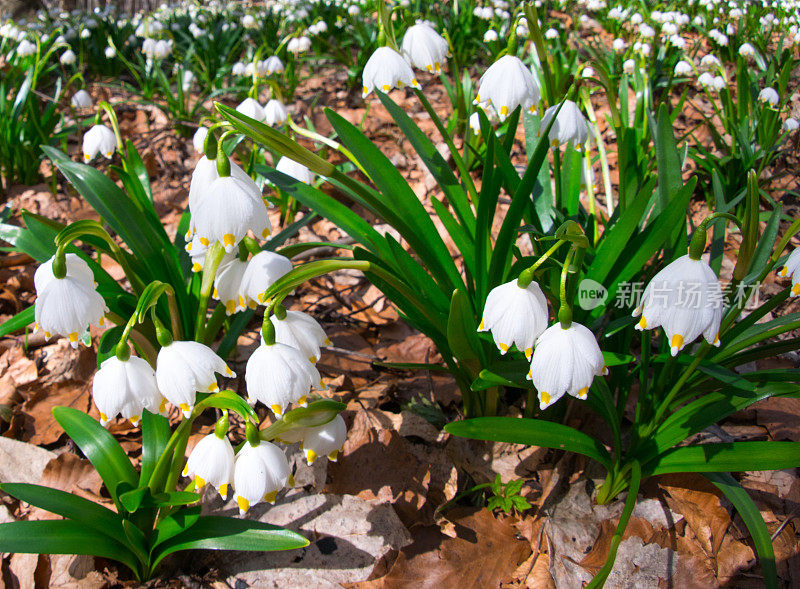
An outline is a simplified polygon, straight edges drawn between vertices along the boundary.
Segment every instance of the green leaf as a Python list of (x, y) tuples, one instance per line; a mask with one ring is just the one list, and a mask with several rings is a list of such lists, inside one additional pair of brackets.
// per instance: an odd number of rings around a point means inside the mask
[(198, 493), (186, 491), (176, 491), (174, 492), (154, 494), (153, 498), (155, 505), (159, 507), (168, 507), (190, 505), (200, 501), (202, 497)]
[(654, 139), (654, 144), (657, 162), (658, 176), (659, 212), (664, 209), (676, 193), (682, 189), (683, 185), (681, 163), (675, 141), (673, 127), (666, 104), (662, 102), (659, 108), (655, 128), (652, 132)]
[(170, 438), (171, 432), (170, 424), (168, 419), (160, 415), (154, 414), (144, 409), (142, 417), (142, 461), (140, 477), (139, 476), (140, 485), (144, 485), (150, 478), (157, 462), (167, 445)]
[(119, 500), (123, 507), (130, 513), (137, 511), (149, 495), (149, 488), (145, 486), (144, 487), (140, 487), (119, 494)]
[(704, 473), (706, 477), (726, 495), (742, 518), (749, 531), (761, 565), (765, 583), (768, 589), (777, 589), (777, 571), (774, 550), (770, 533), (758, 508), (744, 488), (728, 473)]
[(537, 419), (502, 417), (480, 417), (447, 424), (444, 429), (451, 434), (472, 439), (524, 444), (545, 447), (579, 453), (595, 460), (607, 468), (611, 469), (611, 458), (607, 450), (599, 441), (573, 428), (560, 424)]
[(154, 549), (167, 540), (174, 537), (194, 525), (199, 519), (202, 509), (201, 504), (187, 508), (183, 508), (173, 512), (158, 522), (155, 528), (155, 532), (153, 538), (151, 539), (152, 553)]
[(644, 468), (648, 475), (653, 475), (680, 472), (733, 472), (789, 469), (800, 466), (800, 442), (768, 441), (745, 441), (728, 443), (710, 443), (672, 448), (646, 464)]
[(118, 561), (126, 565), (134, 571), (138, 571), (137, 560), (132, 552), (113, 538), (90, 528), (83, 522), (68, 520), (53, 520), (51, 521), (23, 521), (0, 524), (0, 552), (14, 553), (64, 554), (93, 555)]
[(138, 480), (136, 471), (121, 446), (108, 431), (90, 416), (78, 410), (67, 407), (54, 407), (53, 414), (55, 419), (78, 446), (95, 467), (114, 501), (118, 504), (117, 488), (120, 483), (127, 483), (135, 487)]
[(108, 535), (113, 538), (122, 533), (122, 519), (118, 514), (103, 506), (81, 497), (60, 490), (38, 485), (22, 483), (1, 483), (0, 490), (20, 500), (55, 514), (83, 523), (88, 527)]
[(451, 349), (460, 363), (473, 363), (482, 357), (482, 347), (476, 331), (476, 321), (468, 297), (462, 290), (456, 289), (451, 296), (450, 309), (447, 326), (447, 338)]
[(35, 306), (31, 306), (15, 315), (0, 325), (0, 337), (4, 336), (22, 329), (26, 327), (34, 322)]
[(296, 549), (307, 546), (309, 542), (306, 538), (292, 531), (268, 524), (255, 521), (217, 516), (201, 516), (194, 525), (162, 543), (155, 552), (152, 565), (154, 567), (166, 556), (176, 551), (194, 549), (228, 550), (265, 552)]
[(223, 390), (208, 396), (197, 404), (194, 411), (197, 414), (210, 407), (234, 411), (244, 418), (248, 418), (258, 423), (258, 416), (250, 405), (240, 396), (231, 390)]

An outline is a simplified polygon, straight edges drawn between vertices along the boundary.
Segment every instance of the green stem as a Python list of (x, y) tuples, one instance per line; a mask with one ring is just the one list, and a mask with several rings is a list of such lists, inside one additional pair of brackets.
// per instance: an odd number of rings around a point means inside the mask
[(212, 292), (217, 270), (225, 253), (224, 248), (218, 241), (210, 245), (206, 252), (200, 294), (200, 298), (196, 317), (195, 328), (195, 341), (201, 342), (205, 341), (206, 320), (206, 316), (209, 300)]
[(366, 176), (369, 176), (358, 160), (352, 153), (352, 152), (339, 143), (331, 139), (320, 134), (301, 127), (294, 122), (290, 115), (287, 119), (288, 126), (299, 135), (307, 137), (315, 141), (326, 145), (339, 152), (343, 155), (351, 162)]
[(522, 271), (518, 279), (518, 285), (522, 288), (526, 288), (532, 282), (535, 271), (562, 245), (568, 241), (562, 239), (559, 240), (550, 248), (532, 265), (528, 268)]

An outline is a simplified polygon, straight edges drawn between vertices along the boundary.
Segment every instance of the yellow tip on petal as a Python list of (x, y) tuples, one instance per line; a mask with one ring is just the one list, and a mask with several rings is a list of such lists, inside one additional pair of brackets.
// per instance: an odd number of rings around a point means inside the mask
[(201, 477), (197, 476), (196, 475), (194, 481), (196, 489), (201, 489), (204, 485), (205, 487), (205, 482)]
[(219, 391), (219, 387), (217, 383), (216, 382), (212, 382), (207, 388), (208, 391), (211, 392), (215, 392)]
[(532, 374), (531, 370), (529, 370), (526, 377), (528, 381), (529, 380), (532, 380)]
[(68, 335), (69, 340), (72, 344), (73, 343), (77, 342), (79, 339), (79, 335), (77, 332), (73, 332), (69, 334)]
[(559, 145), (559, 141), (556, 139), (552, 139), (551, 142), (551, 148), (557, 148)]
[(225, 368), (225, 374), (230, 377), (231, 376), (234, 374), (230, 367), (226, 365)]
[(676, 334), (672, 336), (671, 345), (671, 352), (674, 357), (679, 352), (683, 348), (684, 344), (684, 338), (681, 334)]
[(200, 237), (199, 241), (200, 241), (202, 245), (207, 246), (208, 246), (210, 242), (208, 238), (204, 237)]
[(498, 346), (501, 351), (501, 354), (504, 354), (508, 352), (509, 348), (509, 346), (508, 345), (503, 343), (499, 343)]
[(225, 306), (226, 311), (229, 315), (233, 314), (236, 310), (237, 305), (235, 300), (226, 301)]
[(52, 338), (51, 337), (51, 333), (47, 331), (45, 331), (44, 334), (46, 339)]
[(579, 151), (582, 149), (582, 145), (581, 143), (577, 143), (575, 146), (575, 149)]
[(273, 491), (264, 495), (264, 501), (270, 503), (270, 504), (274, 504), (277, 496), (278, 491)]
[(720, 341), (719, 334), (716, 334), (713, 343), (713, 345), (719, 347), (721, 343)]
[(306, 451), (306, 455), (307, 463), (310, 465), (314, 463), (318, 456), (316, 452), (310, 449)]
[(391, 88), (388, 84), (384, 84), (382, 87), (383, 92), (389, 92)]
[(202, 267), (199, 263), (195, 262), (192, 266), (192, 272), (196, 272), (195, 273), (202, 271)]
[(478, 331), (484, 331), (485, 329), (485, 324), (484, 320), (481, 320), (480, 325), (479, 323)]
[(336, 463), (338, 456), (339, 450), (335, 450), (328, 454), (329, 461), (330, 460)]
[(103, 317), (101, 316), (98, 322), (99, 325), (102, 326), (105, 324), (105, 317)]
[(417, 87), (419, 86), (418, 82), (415, 77), (413, 80), (412, 78), (412, 85), (413, 87)]
[(241, 516), (248, 511), (249, 507), (249, 501), (245, 498), (237, 495), (236, 500), (240, 513)]
[(778, 273), (779, 276), (784, 277), (788, 274), (788, 269), (786, 266), (782, 266)]
[(270, 229), (268, 228), (264, 228), (262, 232), (262, 238), (267, 238), (271, 233)]
[(163, 413), (165, 411), (166, 407), (166, 399), (162, 398), (161, 402), (159, 406), (159, 413)]
[(186, 245), (185, 249), (187, 252), (191, 252), (193, 244), (191, 243), (193, 242), (190, 242)]
[(215, 287), (212, 292), (212, 297), (215, 299), (219, 299), (219, 293), (217, 289)]
[(647, 327), (647, 322), (645, 316), (641, 316), (640, 321), (638, 323), (639, 328), (642, 329), (646, 329)]
[(184, 467), (182, 473), (183, 476), (188, 476), (188, 462)]
[(101, 412), (100, 413), (100, 417), (103, 422), (108, 422), (109, 420), (108, 416), (105, 414)]
[(243, 308), (246, 306), (245, 303), (244, 298), (240, 294), (238, 297), (238, 302), (239, 306)]
[(228, 493), (228, 486), (230, 486), (226, 483), (222, 483), (224, 484), (220, 485), (219, 490), (220, 496), (224, 499), (225, 499)]
[(426, 70), (429, 72), (433, 72), (434, 67), (430, 64), (427, 64), (429, 65), (426, 65)]
[(184, 403), (180, 403), (179, 408), (184, 412), (189, 412), (192, 410), (191, 409), (188, 404)]
[(509, 110), (508, 106), (504, 106), (506, 105), (500, 107), (500, 116), (504, 117), (508, 115), (509, 111)]
[(287, 486), (290, 487), (294, 487), (295, 485), (295, 480), (293, 474), (290, 474), (287, 481)]
[(275, 415), (279, 417), (281, 416), (283, 412), (283, 408), (279, 405), (275, 404), (271, 405), (270, 406), (271, 410), (273, 411)]
[(316, 364), (317, 362), (317, 358), (313, 356), (312, 356), (308, 358), (308, 359), (311, 364)]
[(134, 416), (130, 418), (129, 417), (129, 422), (130, 422), (132, 426), (137, 427), (141, 417), (139, 416)]
[(230, 234), (224, 234), (223, 237), (223, 245), (227, 247), (231, 247), (235, 244), (235, 239), (234, 235)]
[(362, 89), (362, 94), (365, 96), (369, 94), (369, 89), (365, 86), (363, 86)]
[(792, 285), (791, 293), (793, 296), (797, 296), (800, 292), (800, 283), (796, 283)]
[(527, 359), (530, 360), (532, 355), (532, 351), (533, 351), (531, 347), (530, 347), (526, 349), (525, 350), (525, 354)]
[(307, 404), (307, 397), (308, 396), (304, 395), (297, 400), (297, 404), (301, 406), (306, 406)]
[(584, 387), (578, 391), (578, 398), (584, 400), (587, 398), (588, 394), (588, 387)]
[(326, 337), (323, 343), (325, 346), (329, 346), (333, 344), (332, 343), (330, 339)]
[(540, 405), (540, 409), (546, 408), (551, 402), (551, 396), (548, 392), (541, 391), (539, 393)]
[(478, 94), (476, 94), (476, 98), (475, 99), (476, 103), (480, 103), (481, 101), (480, 95)]

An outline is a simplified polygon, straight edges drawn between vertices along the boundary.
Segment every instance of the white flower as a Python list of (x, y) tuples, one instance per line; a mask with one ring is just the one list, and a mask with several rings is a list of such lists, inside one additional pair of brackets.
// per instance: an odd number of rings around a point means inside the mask
[(766, 87), (760, 91), (758, 98), (759, 98), (759, 101), (772, 107), (774, 107), (778, 105), (780, 101), (780, 97), (776, 90), (770, 87)]
[(246, 302), (241, 293), (242, 278), (246, 270), (248, 263), (235, 257), (234, 258), (219, 265), (214, 281), (214, 285), (213, 298), (220, 301), (225, 307), (226, 315), (231, 315), (246, 308)]
[(318, 456), (326, 456), (331, 460), (335, 462), (339, 453), (343, 448), (347, 433), (346, 425), (341, 415), (337, 414), (330, 422), (318, 427), (300, 428), (281, 434), (283, 441), (290, 443), (301, 440), (301, 446), (309, 465), (314, 463)]
[(315, 174), (308, 169), (305, 165), (295, 161), (288, 157), (282, 156), (278, 162), (275, 169), (303, 183), (310, 184), (314, 182), (315, 178)]
[(88, 164), (98, 153), (102, 153), (106, 158), (110, 159), (117, 147), (117, 141), (114, 132), (106, 126), (98, 124), (93, 126), (84, 134), (82, 147), (84, 156), (84, 161)]
[(612, 48), (615, 52), (620, 53), (624, 52), (627, 46), (626, 42), (620, 38), (615, 38), (612, 43)]
[(80, 89), (72, 96), (71, 100), (71, 104), (74, 108), (79, 109), (88, 109), (93, 107), (93, 102), (91, 97), (87, 91), (83, 89)]
[(247, 75), (247, 67), (244, 63), (240, 62), (235, 62), (232, 67), (232, 75), (242, 77)]
[(255, 17), (250, 14), (246, 14), (242, 19), (242, 26), (246, 29), (252, 29), (257, 27), (257, 23)]
[(716, 69), (722, 66), (718, 58), (712, 54), (707, 54), (701, 58), (700, 65), (700, 69), (707, 70)]
[(320, 345), (331, 345), (331, 343), (323, 329), (315, 319), (305, 312), (287, 310), (284, 319), (279, 319), (275, 313), (270, 318), (275, 330), (276, 342), (296, 348), (314, 365), (321, 356)]
[(189, 417), (194, 406), (197, 392), (214, 392), (219, 390), (214, 373), (224, 374), (229, 377), (235, 377), (235, 375), (223, 360), (209, 347), (194, 341), (173, 341), (172, 343), (161, 348), (157, 357), (156, 377), (159, 390), (169, 402), (182, 410), (184, 417)]
[(265, 116), (264, 109), (255, 99), (248, 97), (236, 107), (236, 111), (260, 122), (264, 120)]
[(635, 61), (632, 59), (627, 59), (623, 64), (623, 71), (626, 73), (631, 74), (634, 72), (635, 68)]
[(292, 262), (284, 256), (268, 251), (261, 251), (249, 260), (241, 281), (240, 291), (244, 297), (245, 302), (250, 308), (255, 308), (259, 302), (263, 303), (262, 295), (273, 283), (292, 270)]
[(193, 136), (192, 142), (194, 148), (196, 152), (200, 154), (204, 153), (205, 141), (208, 134), (208, 128), (201, 126), (197, 130)]
[(362, 79), (362, 99), (366, 97), (374, 88), (378, 88), (386, 94), (394, 87), (401, 88), (405, 86), (420, 87), (410, 66), (400, 54), (388, 47), (380, 47), (371, 55), (364, 68)]
[(311, 40), (306, 36), (305, 36), (291, 38), (287, 45), (287, 51), (296, 55), (302, 53), (307, 52), (311, 47)]
[(107, 46), (105, 49), (104, 53), (106, 58), (108, 59), (112, 59), (116, 56), (116, 52), (115, 48), (111, 46)]
[(183, 471), (183, 475), (194, 479), (195, 486), (199, 491), (205, 484), (209, 484), (217, 489), (224, 499), (227, 495), (229, 485), (233, 482), (234, 466), (234, 451), (226, 435), (219, 437), (215, 433), (211, 433), (200, 440), (193, 449)]
[(258, 445), (254, 446), (247, 442), (242, 448), (236, 457), (234, 471), (234, 481), (235, 497), (241, 516), (252, 506), (263, 500), (270, 503), (274, 503), (278, 491), (284, 487), (290, 479), (290, 467), (284, 452), (276, 445), (262, 440)]
[(184, 70), (182, 78), (182, 88), (184, 92), (188, 91), (191, 87), (191, 86), (195, 79), (194, 73), (190, 70)]
[(498, 32), (493, 29), (489, 29), (484, 33), (483, 40), (486, 43), (494, 42), (498, 40)]
[(557, 30), (553, 28), (549, 28), (545, 31), (544, 36), (544, 38), (549, 40), (553, 40), (559, 38), (559, 34)]
[(270, 126), (281, 125), (287, 121), (287, 111), (285, 106), (277, 99), (270, 99), (263, 108), (264, 120), (265, 123)]
[(528, 377), (537, 389), (540, 402), (540, 409), (544, 409), (557, 401), (566, 393), (580, 399), (586, 399), (594, 377), (606, 373), (603, 357), (595, 338), (591, 331), (583, 325), (574, 322), (565, 330), (559, 322), (548, 328), (537, 340)]
[(139, 421), (144, 409), (154, 413), (161, 413), (164, 408), (164, 399), (159, 391), (155, 373), (146, 360), (132, 355), (128, 360), (121, 360), (113, 355), (102, 363), (93, 380), (93, 399), (100, 413), (101, 424), (105, 425), (118, 414), (127, 419), (135, 426)]
[(535, 341), (547, 327), (548, 319), (548, 306), (546, 298), (538, 284), (533, 281), (525, 288), (520, 287), (516, 279), (491, 289), (487, 297), (482, 320), (478, 328), (479, 332), (490, 331), (497, 346), (504, 356), (513, 344), (530, 359)]
[(691, 75), (695, 72), (692, 64), (685, 60), (681, 60), (676, 63), (674, 70), (674, 76), (686, 76)]
[(60, 63), (64, 65), (71, 65), (75, 63), (77, 58), (75, 53), (71, 49), (67, 49), (59, 58)]
[(790, 132), (794, 131), (800, 128), (800, 124), (795, 118), (789, 117), (783, 122), (783, 127), (785, 131)]
[(35, 54), (37, 49), (35, 44), (31, 42), (24, 38), (17, 47), (17, 55), (21, 57), (26, 57)]
[(285, 66), (278, 56), (274, 55), (269, 57), (263, 61), (264, 75), (270, 75), (274, 73), (281, 73), (285, 70)]
[(440, 72), (441, 66), (446, 60), (449, 51), (448, 42), (430, 26), (424, 23), (419, 23), (408, 28), (401, 43), (401, 53), (412, 66), (432, 72)]
[(38, 267), (34, 275), (34, 283), (37, 294), (34, 313), (36, 331), (42, 329), (46, 338), (56, 335), (67, 336), (73, 348), (77, 347), (80, 336), (91, 325), (101, 326), (104, 322), (104, 315), (107, 311), (103, 298), (97, 293), (92, 273), (88, 265), (75, 254), (66, 254), (66, 277), (56, 279), (52, 267), (55, 256)]
[(479, 135), (481, 130), (480, 125), (480, 118), (478, 112), (473, 112), (470, 116), (469, 121), (469, 125), (475, 136)]
[(580, 149), (588, 138), (588, 126), (585, 118), (576, 103), (570, 100), (566, 100), (557, 115), (558, 105), (554, 105), (546, 110), (541, 123), (542, 130), (548, 126), (554, 115), (556, 116), (548, 136), (552, 147), (557, 148), (560, 144), (573, 143), (576, 149)]
[(478, 92), (474, 104), (485, 105), (489, 104), (493, 106), (499, 117), (501, 122), (519, 105), (533, 113), (540, 99), (540, 91), (539, 86), (531, 70), (525, 66), (519, 58), (506, 54), (490, 66), (480, 79)]
[(245, 378), (249, 403), (260, 402), (269, 407), (277, 416), (282, 415), (288, 405), (292, 403), (304, 404), (312, 386), (319, 389), (324, 388), (318, 371), (312, 363), (296, 348), (280, 343), (269, 345), (262, 342), (246, 363)]
[(194, 226), (204, 246), (216, 242), (222, 243), (226, 252), (231, 252), (250, 230), (258, 237), (264, 238), (270, 234), (271, 228), (266, 206), (260, 192), (253, 189), (253, 185), (233, 175), (217, 178), (200, 197), (200, 201), (192, 210)]
[(800, 248), (795, 248), (787, 259), (785, 265), (779, 270), (778, 275), (782, 277), (791, 276), (792, 283), (791, 296), (797, 296), (800, 292), (800, 272), (797, 271), (800, 269)]
[(668, 265), (655, 275), (644, 291), (641, 304), (633, 313), (634, 317), (642, 315), (636, 329), (652, 329), (662, 326), (667, 336), (673, 356), (702, 334), (708, 343), (719, 346), (719, 333), (723, 304), (722, 292), (717, 276), (706, 262), (692, 259), (689, 255), (684, 255)]
[(743, 43), (739, 48), (738, 53), (743, 57), (751, 57), (755, 56), (755, 48), (751, 44), (747, 43)]

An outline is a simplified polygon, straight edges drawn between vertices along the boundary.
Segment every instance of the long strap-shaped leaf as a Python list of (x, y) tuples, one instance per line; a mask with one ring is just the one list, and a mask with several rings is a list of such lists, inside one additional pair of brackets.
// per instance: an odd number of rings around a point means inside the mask
[(325, 109), (326, 116), (342, 142), (354, 155), (362, 165), (380, 193), (376, 198), (370, 197), (367, 204), (387, 222), (398, 230), (446, 292), (451, 292), (458, 286), (463, 286), (463, 281), (454, 263), (429, 214), (402, 175), (383, 153), (351, 123), (330, 109)]
[(760, 511), (747, 492), (729, 473), (704, 473), (706, 477), (726, 495), (742, 518), (749, 531), (761, 565), (765, 583), (768, 589), (777, 589), (777, 571), (774, 550), (771, 537)]
[(653, 475), (680, 472), (734, 472), (764, 470), (778, 470), (800, 466), (800, 442), (768, 441), (746, 441), (727, 443), (711, 443), (674, 448), (667, 451), (642, 467), (648, 476)]
[(537, 419), (502, 417), (480, 417), (447, 424), (444, 429), (451, 434), (472, 439), (517, 443), (563, 450), (582, 454), (597, 461), (608, 469), (611, 469), (611, 458), (607, 450), (599, 441), (573, 428), (560, 424)]
[(52, 412), (56, 420), (82, 451), (95, 467), (114, 501), (118, 504), (117, 486), (124, 482), (133, 487), (137, 487), (138, 477), (136, 471), (122, 448), (112, 435), (94, 419), (88, 415), (78, 410), (66, 407), (55, 407)]

